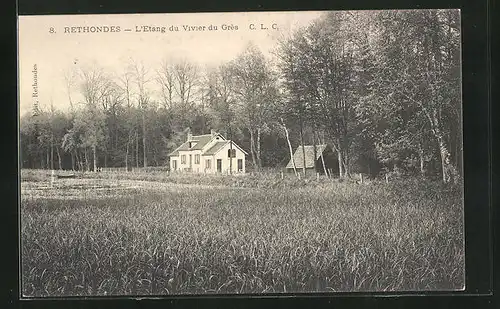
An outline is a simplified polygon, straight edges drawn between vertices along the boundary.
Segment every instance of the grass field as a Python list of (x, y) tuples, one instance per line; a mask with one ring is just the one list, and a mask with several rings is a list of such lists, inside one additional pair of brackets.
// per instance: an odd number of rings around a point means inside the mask
[(359, 184), (321, 179), (300, 180), (270, 176), (255, 176), (195, 178), (191, 176), (111, 175), (84, 175), (76, 179), (58, 179), (51, 187), (47, 171), (22, 171), (21, 208), (22, 291), (25, 296), (196, 294), (201, 293), (273, 293), (284, 292), (385, 291), (451, 289), (462, 289), (464, 284), (463, 211), (461, 189), (434, 182), (411, 180), (386, 183), (375, 181)]

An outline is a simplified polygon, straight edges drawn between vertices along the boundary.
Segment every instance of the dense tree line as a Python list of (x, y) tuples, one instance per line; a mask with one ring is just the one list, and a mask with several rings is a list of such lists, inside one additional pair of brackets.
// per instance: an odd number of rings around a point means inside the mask
[[(415, 10), (417, 11), (329, 12), (311, 24), (281, 39), (277, 45), (274, 61), (265, 57), (256, 45), (251, 44), (235, 59), (218, 67), (205, 68), (185, 60), (165, 59), (154, 68), (148, 68), (140, 62), (131, 59), (119, 73), (106, 71), (97, 64), (81, 65), (66, 75), (68, 99), (71, 109), (64, 113), (53, 108), (38, 110), (21, 117), (21, 163), (24, 168), (41, 168), (94, 170), (99, 166), (145, 167), (168, 165), (168, 153), (184, 141), (187, 133), (202, 134), (214, 129), (234, 140), (248, 151), (250, 164), (256, 171), (265, 167), (285, 166), (297, 146), (324, 143), (330, 144), (338, 155), (340, 177), (348, 177), (356, 171), (376, 175), (382, 170), (425, 175), (439, 175), (445, 182), (456, 181), (460, 176), (462, 156), (460, 42), (459, 12), (443, 10)], [(74, 92), (80, 98), (75, 105)]]

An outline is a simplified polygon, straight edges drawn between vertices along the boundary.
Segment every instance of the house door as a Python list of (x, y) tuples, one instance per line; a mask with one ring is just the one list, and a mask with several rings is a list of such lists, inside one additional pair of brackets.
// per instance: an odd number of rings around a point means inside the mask
[(217, 159), (217, 172), (221, 173), (222, 171), (222, 159)]

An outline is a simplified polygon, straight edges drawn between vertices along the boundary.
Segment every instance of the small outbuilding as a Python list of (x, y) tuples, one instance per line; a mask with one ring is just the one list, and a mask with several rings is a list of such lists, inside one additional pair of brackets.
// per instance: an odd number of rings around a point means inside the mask
[[(325, 167), (329, 174), (335, 175), (339, 173), (338, 160), (336, 154), (331, 147), (326, 144), (319, 145), (304, 145), (305, 159), (305, 163), (306, 173), (317, 172), (324, 175)], [(295, 167), (299, 173), (302, 171), (304, 166), (304, 161), (303, 150), (301, 145), (299, 145), (294, 153), (293, 158), (293, 162), (291, 158), (286, 167), (287, 172), (293, 172), (293, 163), (295, 163)], [(315, 161), (316, 163), (316, 171), (314, 171)], [(316, 151), (316, 158), (314, 155)]]

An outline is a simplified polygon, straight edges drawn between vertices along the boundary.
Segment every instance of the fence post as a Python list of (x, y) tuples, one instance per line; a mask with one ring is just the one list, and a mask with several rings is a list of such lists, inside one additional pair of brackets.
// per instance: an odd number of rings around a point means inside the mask
[(51, 173), (51, 187), (53, 187), (55, 175), (54, 176), (55, 172), (52, 168)]
[(283, 171), (280, 171), (280, 175), (282, 180), (284, 179), (284, 176)]
[(388, 175), (386, 172), (385, 177), (386, 183), (388, 183), (389, 182)]
[(362, 173), (358, 174), (360, 175), (360, 182), (362, 185), (363, 181), (363, 174)]
[(319, 181), (319, 172), (316, 173), (317, 177), (317, 181)]

